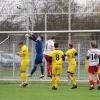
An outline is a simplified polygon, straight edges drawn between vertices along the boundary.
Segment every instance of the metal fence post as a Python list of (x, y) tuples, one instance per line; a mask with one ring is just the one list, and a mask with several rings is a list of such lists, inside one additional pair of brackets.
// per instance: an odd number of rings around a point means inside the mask
[(80, 60), (80, 44), (78, 44), (78, 75), (77, 73), (78, 77), (78, 81), (80, 78), (80, 63), (81, 65)]
[(15, 44), (13, 42), (13, 79), (15, 76)]
[(32, 40), (31, 42), (31, 69), (32, 69), (34, 65), (33, 60), (34, 62), (34, 56), (36, 56), (32, 54), (34, 54), (34, 44)]
[[(47, 31), (47, 14), (45, 14), (45, 31)], [(47, 77), (47, 64), (45, 60), (45, 74), (44, 72), (45, 76), (45, 80)], [(45, 33), (45, 44), (47, 40), (47, 33)]]

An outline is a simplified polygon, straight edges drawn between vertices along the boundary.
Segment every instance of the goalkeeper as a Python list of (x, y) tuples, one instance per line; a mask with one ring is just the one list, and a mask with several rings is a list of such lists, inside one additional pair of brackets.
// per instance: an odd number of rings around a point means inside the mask
[(30, 34), (32, 33), (28, 33), (29, 37), (29, 39), (33, 40), (36, 44), (35, 48), (36, 50), (36, 56), (34, 64), (34, 67), (33, 67), (29, 76), (32, 77), (33, 74), (36, 70), (38, 66), (39, 65), (41, 69), (41, 74), (40, 78), (43, 78), (44, 76), (44, 68), (42, 60), (43, 62), (43, 42), (42, 44), (43, 40), (43, 37), (39, 35), (36, 37), (37, 36)]

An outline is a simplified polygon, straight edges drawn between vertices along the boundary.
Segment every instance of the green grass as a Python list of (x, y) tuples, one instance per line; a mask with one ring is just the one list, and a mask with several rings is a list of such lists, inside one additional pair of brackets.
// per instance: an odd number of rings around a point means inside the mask
[(60, 85), (57, 91), (51, 90), (51, 86), (50, 83), (40, 83), (35, 82), (31, 83), (28, 87), (24, 88), (20, 88), (18, 83), (17, 82), (11, 83), (13, 82), (0, 82), (0, 100), (99, 100), (100, 98), (100, 90), (97, 90), (95, 89), (91, 91), (87, 88), (90, 88), (88, 87), (88, 83), (84, 84), (79, 84), (78, 88), (75, 90), (71, 90), (70, 88), (71, 86), (64, 83), (60, 83)]

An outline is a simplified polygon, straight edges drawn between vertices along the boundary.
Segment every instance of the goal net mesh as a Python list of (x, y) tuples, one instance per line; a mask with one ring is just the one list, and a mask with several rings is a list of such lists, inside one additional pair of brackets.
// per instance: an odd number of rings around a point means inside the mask
[[(23, 41), (28, 45), (30, 53), (30, 63), (29, 68), (27, 73), (29, 74), (31, 70), (34, 65), (35, 54), (35, 43), (27, 38), (26, 39), (25, 34), (28, 32), (20, 32), (22, 33), (15, 31), (17, 32), (0, 32), (0, 79), (5, 79), (3, 80), (12, 79), (10, 80), (20, 79), (20, 64), (21, 58), (15, 54), (19, 51), (18, 43), (21, 41)], [(77, 69), (75, 74), (78, 80), (83, 80), (83, 81), (88, 79), (87, 71), (86, 70), (84, 64), (87, 51), (89, 49), (89, 45), (91, 40), (95, 40), (98, 44), (98, 49), (100, 46), (100, 33), (99, 31), (95, 32), (97, 31), (85, 31), (83, 32), (82, 30), (80, 31), (71, 32), (71, 41), (74, 45), (78, 52), (77, 63)], [(37, 32), (33, 31), (34, 34), (39, 34), (43, 35), (44, 39), (43, 44), (44, 46), (45, 44), (46, 39), (48, 39), (52, 36), (56, 36), (56, 40), (59, 44), (60, 45), (60, 49), (64, 51), (65, 52), (68, 48), (67, 46), (69, 38), (68, 32), (63, 31), (59, 32), (51, 31), (53, 32), (45, 31)], [(63, 71), (61, 77), (62, 80), (66, 81), (67, 79), (67, 73), (68, 63), (66, 60), (65, 63), (63, 65)], [(36, 72), (34, 73), (32, 78), (30, 79), (36, 80), (40, 80), (39, 77), (41, 75), (40, 72), (40, 67), (38, 67)], [(42, 80), (49, 80), (51, 79), (47, 77), (47, 68), (45, 62), (45, 60), (43, 60), (45, 71), (45, 78)]]

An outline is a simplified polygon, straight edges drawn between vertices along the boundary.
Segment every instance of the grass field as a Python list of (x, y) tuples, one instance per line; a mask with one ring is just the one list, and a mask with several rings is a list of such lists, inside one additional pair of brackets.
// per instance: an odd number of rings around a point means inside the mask
[(28, 87), (24, 88), (20, 88), (18, 83), (17, 82), (11, 83), (13, 82), (2, 82), (1, 80), (0, 85), (0, 100), (100, 100), (100, 90), (97, 90), (95, 89), (91, 91), (87, 88), (90, 88), (88, 87), (88, 83), (83, 84), (79, 84), (77, 89), (75, 90), (71, 90), (70, 87), (72, 86), (65, 84), (67, 83), (60, 83), (60, 85), (57, 91), (52, 90), (50, 86), (50, 83), (40, 83), (35, 82), (31, 83)]

